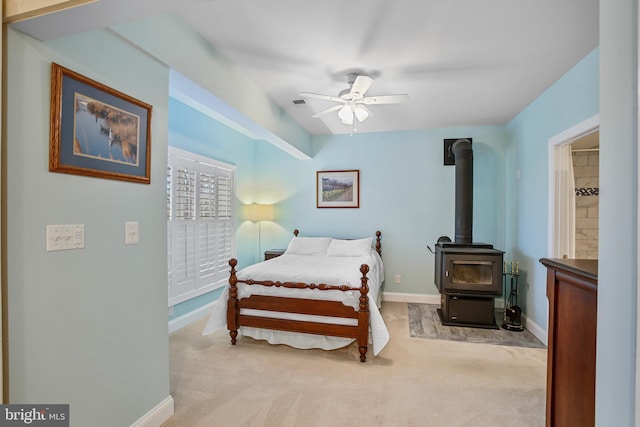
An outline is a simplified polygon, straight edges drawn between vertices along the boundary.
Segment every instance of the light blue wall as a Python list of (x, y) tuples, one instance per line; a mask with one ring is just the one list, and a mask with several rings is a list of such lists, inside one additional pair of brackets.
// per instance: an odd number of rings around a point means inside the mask
[(173, 306), (173, 312), (169, 317), (170, 322), (183, 316), (187, 316), (191, 320), (193, 316), (193, 312), (200, 309), (217, 300), (225, 289), (226, 288), (222, 287), (188, 300)]
[[(169, 375), (167, 317), (165, 185), (167, 137), (168, 70), (107, 31), (95, 31), (45, 44), (8, 28), (7, 35), (7, 82), (6, 157), (3, 161), (5, 191), (7, 261), (3, 264), (7, 277), (8, 332), (9, 398), (11, 403), (70, 403), (72, 426), (129, 426), (169, 396)], [(147, 185), (48, 172), (49, 134), (50, 66), (53, 61), (153, 105), (152, 121), (151, 184)], [(85, 249), (55, 252), (45, 252), (45, 230), (47, 224), (85, 224)], [(124, 246), (124, 221), (138, 221), (140, 225), (140, 245)]]
[[(443, 165), (443, 138), (473, 138), (474, 156), (474, 240), (488, 242), (499, 248), (504, 247), (505, 197), (503, 148), (506, 144), (503, 126), (491, 127), (467, 127), (416, 131), (313, 137), (313, 159), (303, 161), (295, 160), (264, 143), (257, 145), (256, 170), (254, 174), (257, 194), (276, 205), (275, 222), (263, 227), (262, 248), (283, 248), (289, 243), (292, 230), (298, 228), (303, 235), (327, 235), (349, 237), (373, 236), (376, 230), (382, 231), (383, 257), (385, 262), (386, 292), (426, 294), (437, 295), (433, 279), (434, 256), (428, 251), (442, 234), (454, 238), (454, 209), (455, 167)], [(316, 209), (316, 172), (323, 170), (339, 170), (344, 169), (360, 169), (360, 209)], [(399, 286), (393, 280), (396, 274), (401, 274), (402, 282)]]
[[(599, 54), (597, 48), (575, 66), (524, 110), (506, 126), (509, 143), (506, 162), (507, 208), (509, 222), (507, 228), (507, 246), (520, 266), (521, 288), (525, 293), (522, 304), (528, 318), (545, 330), (547, 325), (546, 271), (539, 262), (540, 258), (547, 257), (548, 211), (548, 140), (559, 133), (597, 114), (599, 110)], [(519, 169), (520, 179), (516, 178)]]
[(596, 426), (634, 426), (634, 406), (638, 398), (635, 393), (637, 321), (638, 215), (638, 66), (638, 0), (600, 1), (600, 69), (601, 75), (600, 98), (600, 207), (598, 317), (597, 330)]

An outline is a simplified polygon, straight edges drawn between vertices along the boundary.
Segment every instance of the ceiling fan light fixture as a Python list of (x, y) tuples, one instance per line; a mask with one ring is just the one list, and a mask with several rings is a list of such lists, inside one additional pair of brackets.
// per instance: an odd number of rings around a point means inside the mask
[(359, 122), (363, 122), (365, 120), (369, 117), (369, 112), (363, 107), (359, 105), (356, 105), (354, 109), (354, 113), (356, 117)]
[(347, 124), (352, 124), (353, 122), (353, 111), (350, 105), (346, 104), (338, 111), (338, 115), (342, 122), (342, 123)]
[(367, 97), (365, 94), (373, 82), (372, 78), (367, 76), (351, 73), (347, 75), (348, 88), (339, 92), (338, 97), (314, 93), (302, 92), (299, 95), (304, 98), (312, 98), (327, 101), (337, 102), (338, 104), (313, 115), (313, 117), (320, 117), (335, 111), (338, 111), (339, 118), (343, 124), (351, 126), (352, 135), (356, 130), (356, 122), (362, 122), (372, 115), (371, 111), (367, 107), (368, 105), (385, 104), (393, 104), (405, 102), (409, 96), (405, 94), (373, 96)]

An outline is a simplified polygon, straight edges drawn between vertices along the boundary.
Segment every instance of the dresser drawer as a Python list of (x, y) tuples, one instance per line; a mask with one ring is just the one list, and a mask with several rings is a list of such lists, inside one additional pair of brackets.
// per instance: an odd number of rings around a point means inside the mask
[(267, 260), (277, 257), (281, 255), (285, 252), (285, 249), (273, 249), (265, 251), (264, 255), (264, 259)]

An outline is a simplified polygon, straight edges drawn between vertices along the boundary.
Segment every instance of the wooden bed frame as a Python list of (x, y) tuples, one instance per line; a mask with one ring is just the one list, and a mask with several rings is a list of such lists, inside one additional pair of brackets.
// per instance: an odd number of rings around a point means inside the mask
[[(362, 264), (359, 270), (362, 274), (360, 287), (351, 287), (347, 285), (336, 285), (293, 282), (239, 280), (236, 275), (237, 259), (230, 259), (229, 297), (227, 311), (227, 325), (231, 339), (231, 343), (235, 345), (239, 327), (244, 326), (267, 329), (357, 339), (361, 362), (365, 362), (368, 345), (369, 322), (368, 281), (367, 275), (370, 267), (366, 264)], [(252, 285), (301, 289), (308, 289), (350, 291), (360, 291), (359, 311), (338, 301), (331, 301), (260, 295), (252, 295), (246, 298), (238, 299), (237, 283)], [(240, 309), (254, 309), (268, 311), (312, 315), (316, 315), (357, 320), (357, 326), (281, 319), (240, 314)], [(375, 249), (381, 256), (381, 231), (376, 231)], [(294, 236), (298, 236), (299, 231), (294, 229)]]

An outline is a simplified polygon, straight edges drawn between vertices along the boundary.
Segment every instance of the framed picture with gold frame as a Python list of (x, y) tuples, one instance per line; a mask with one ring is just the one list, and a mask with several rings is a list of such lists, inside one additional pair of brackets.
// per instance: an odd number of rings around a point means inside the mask
[(49, 171), (150, 184), (151, 149), (151, 122), (152, 106), (141, 101), (52, 62)]

